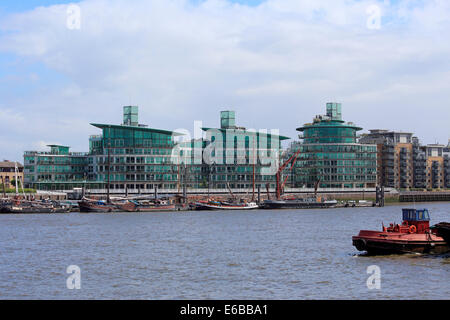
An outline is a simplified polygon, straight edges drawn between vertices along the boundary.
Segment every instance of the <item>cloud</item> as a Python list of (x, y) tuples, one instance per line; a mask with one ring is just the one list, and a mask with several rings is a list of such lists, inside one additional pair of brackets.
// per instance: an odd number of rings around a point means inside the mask
[[(323, 113), (325, 102), (336, 100), (343, 103), (345, 119), (356, 122), (367, 129), (375, 128), (402, 129), (415, 132), (425, 142), (448, 141), (448, 128), (443, 119), (450, 119), (449, 61), (450, 45), (446, 38), (450, 30), (450, 4), (446, 1), (334, 1), (268, 0), (254, 7), (221, 0), (209, 0), (195, 3), (181, 0), (136, 0), (131, 3), (124, 0), (86, 0), (79, 3), (81, 10), (81, 30), (67, 29), (67, 5), (56, 5), (9, 16), (0, 23), (0, 52), (12, 54), (32, 65), (37, 64), (62, 77), (60, 82), (31, 70), (34, 87), (20, 96), (9, 95), (2, 104), (12, 106), (21, 117), (10, 120), (11, 126), (28, 128), (10, 146), (10, 157), (20, 158), (24, 146), (32, 146), (42, 140), (70, 144), (79, 151), (86, 151), (88, 135), (98, 133), (88, 122), (121, 122), (121, 105), (139, 104), (141, 121), (153, 127), (167, 129), (186, 128), (192, 131), (193, 120), (202, 120), (207, 127), (218, 126), (218, 111), (228, 107), (237, 110), (238, 124), (255, 128), (279, 128), (282, 134), (295, 137), (295, 128), (309, 121), (316, 114)], [(367, 29), (367, 8), (374, 4), (378, 5), (382, 13), (380, 30)]]

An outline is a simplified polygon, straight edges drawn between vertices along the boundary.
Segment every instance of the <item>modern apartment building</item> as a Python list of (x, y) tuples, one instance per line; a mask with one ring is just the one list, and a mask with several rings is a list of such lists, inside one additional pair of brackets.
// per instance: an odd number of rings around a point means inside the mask
[[(253, 186), (264, 186), (268, 183), (271, 188), (275, 188), (275, 174), (278, 169), (282, 148), (282, 141), (290, 139), (290, 138), (265, 130), (249, 130), (244, 127), (240, 127), (236, 126), (235, 111), (221, 111), (221, 128), (201, 128), (205, 133), (205, 141), (203, 151), (204, 156), (203, 166), (205, 170), (210, 176), (207, 180), (211, 184), (213, 188), (224, 189), (228, 187), (235, 189), (253, 190)], [(208, 162), (208, 155), (212, 156)]]
[(411, 133), (382, 130), (370, 130), (370, 133), (362, 136), (360, 142), (377, 144), (378, 172), (378, 185), (400, 189), (436, 189), (449, 188), (446, 184), (448, 180), (448, 159), (450, 154), (448, 146), (433, 144), (425, 146), (420, 145), (419, 139)]
[(449, 178), (450, 168), (449, 163), (450, 153), (449, 148), (443, 145), (435, 144), (430, 144), (423, 147), (424, 150), (427, 156), (426, 161), (426, 187), (429, 189), (439, 189), (450, 188)]
[(70, 147), (58, 145), (49, 145), (50, 150), (45, 152), (35, 151), (26, 151), (24, 155), (24, 182), (26, 187), (33, 188), (40, 190), (69, 190), (78, 187), (82, 187), (86, 184), (93, 183), (87, 180), (86, 173), (86, 168), (88, 157), (88, 153), (80, 153), (70, 152)]
[(350, 122), (345, 122), (342, 118), (342, 108), (340, 103), (326, 103), (326, 115), (317, 115), (312, 122), (296, 129), (304, 134), (299, 136), (304, 142), (294, 145), (295, 150), (301, 149), (298, 159), (294, 167), (293, 178), (293, 187), (300, 187), (313, 188), (319, 182), (319, 188), (375, 188), (377, 181), (377, 146), (374, 144), (358, 142), (357, 132), (363, 129)]
[(24, 153), (25, 167), (25, 182), (27, 186), (42, 190), (70, 190), (76, 187), (85, 187), (89, 189), (105, 189), (109, 181), (110, 189), (153, 189), (155, 185), (168, 189), (174, 189), (178, 179), (178, 168), (172, 165), (170, 160), (172, 147), (174, 146), (173, 137), (178, 134), (170, 131), (149, 128), (138, 123), (138, 106), (125, 106), (124, 111), (124, 119), (122, 125), (96, 124), (91, 124), (102, 130), (102, 134), (89, 137), (89, 153), (71, 153), (68, 146), (51, 145), (49, 152), (28, 151)]
[(138, 106), (125, 106), (124, 110), (123, 121), (122, 125), (101, 124), (93, 123), (92, 125), (102, 130), (102, 135), (90, 136), (89, 143), (90, 147), (87, 168), (88, 180), (102, 181), (105, 187), (109, 181), (110, 189), (150, 190), (156, 188), (169, 190), (176, 189), (179, 178), (179, 167), (172, 162), (172, 149), (175, 145), (174, 138), (180, 134), (170, 131), (152, 128), (138, 123)]
[(185, 171), (181, 169), (182, 175), (182, 180), (186, 182), (188, 188), (205, 189), (231, 189), (252, 192), (254, 188), (260, 187), (269, 184), (271, 188), (275, 188), (275, 174), (278, 168), (281, 151), (281, 142), (290, 138), (265, 130), (252, 130), (236, 126), (235, 111), (221, 111), (220, 128), (201, 128), (204, 136), (200, 139), (194, 139), (180, 144), (183, 166), (187, 163)]
[(229, 188), (249, 191), (255, 185), (264, 185), (269, 182), (274, 188), (274, 174), (279, 164), (279, 156), (281, 152), (281, 141), (289, 138), (268, 132), (249, 130), (235, 125), (235, 113), (231, 111), (221, 112), (221, 128), (203, 128), (203, 138), (180, 143), (178, 139), (182, 134), (172, 131), (151, 128), (139, 123), (138, 106), (124, 106), (123, 123), (119, 125), (92, 123), (93, 126), (101, 130), (101, 134), (89, 137), (89, 153), (72, 153), (67, 146), (52, 145), (49, 152), (28, 151), (24, 153), (25, 167), (25, 182), (28, 187), (44, 190), (70, 190), (76, 187), (85, 187), (89, 189), (105, 189), (109, 183), (110, 190), (151, 192), (156, 189), (174, 191), (180, 191), (183, 186), (195, 189), (225, 189)]
[(449, 142), (446, 148), (445, 147), (443, 153), (444, 159), (444, 181), (445, 187), (446, 189), (450, 189), (450, 139)]
[[(269, 185), (271, 189), (275, 188), (275, 174), (279, 166), (282, 155), (282, 141), (290, 139), (275, 132), (250, 130), (236, 125), (235, 111), (221, 111), (219, 128), (201, 128), (202, 136), (188, 141), (180, 140), (183, 135), (173, 131), (151, 128), (139, 123), (138, 106), (125, 106), (123, 114), (123, 121), (120, 125), (93, 123), (102, 132), (89, 138), (89, 153), (71, 152), (69, 147), (60, 145), (49, 145), (49, 152), (30, 151), (24, 152), (24, 186), (41, 190), (71, 190), (75, 188), (104, 189), (108, 186), (115, 192), (135, 191), (152, 192), (156, 189), (180, 192), (183, 188), (221, 190), (231, 189), (249, 193), (255, 188)], [(372, 188), (377, 185), (399, 189), (437, 189), (450, 188), (450, 145), (433, 145), (421, 146), (418, 139), (411, 133), (382, 130), (373, 130), (359, 137), (357, 132), (363, 129), (342, 119), (342, 106), (338, 103), (327, 103), (326, 114), (316, 116), (313, 121), (299, 128), (301, 141), (294, 141), (284, 154), (285, 158), (302, 149), (294, 166), (286, 169), (284, 174), (289, 176), (287, 186), (295, 188), (314, 188), (318, 181), (320, 188)]]
[(427, 155), (425, 150), (420, 144), (418, 137), (413, 137), (412, 141), (413, 143), (413, 164), (412, 162), (413, 167), (412, 188), (419, 189), (423, 189), (427, 188)]
[(370, 133), (362, 136), (359, 141), (363, 143), (377, 144), (378, 171), (378, 184), (382, 186), (397, 188), (409, 188), (413, 187), (414, 163), (418, 159), (414, 159), (413, 137), (412, 133), (390, 131), (376, 129), (378, 130), (370, 130)]

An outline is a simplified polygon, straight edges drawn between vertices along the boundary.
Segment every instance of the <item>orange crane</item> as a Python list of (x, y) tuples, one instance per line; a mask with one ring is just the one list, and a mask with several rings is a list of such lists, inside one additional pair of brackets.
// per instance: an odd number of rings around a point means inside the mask
[(280, 199), (283, 192), (284, 187), (287, 181), (288, 177), (286, 177), (281, 183), (281, 175), (284, 169), (292, 162), (290, 169), (292, 170), (299, 155), (301, 151), (300, 147), (288, 160), (281, 165), (276, 174), (276, 197), (278, 201)]

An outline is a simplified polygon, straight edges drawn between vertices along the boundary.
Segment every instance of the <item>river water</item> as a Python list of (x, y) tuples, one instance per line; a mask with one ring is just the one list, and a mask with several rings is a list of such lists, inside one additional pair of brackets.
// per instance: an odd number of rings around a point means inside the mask
[[(401, 222), (401, 206), (389, 206), (382, 208), (353, 208), (314, 210), (264, 210), (250, 211), (129, 214), (86, 214), (74, 213), (66, 215), (0, 215), (0, 299), (450, 299), (450, 256), (400, 255), (369, 257), (360, 254), (352, 245), (351, 237), (361, 229), (381, 229), (381, 223)], [(430, 209), (432, 224), (450, 220), (450, 203), (429, 203), (415, 205)], [(66, 271), (71, 264), (80, 267), (81, 290), (68, 290), (66, 280), (70, 276)], [(381, 288), (369, 290), (367, 286), (367, 267), (377, 265), (380, 271)]]

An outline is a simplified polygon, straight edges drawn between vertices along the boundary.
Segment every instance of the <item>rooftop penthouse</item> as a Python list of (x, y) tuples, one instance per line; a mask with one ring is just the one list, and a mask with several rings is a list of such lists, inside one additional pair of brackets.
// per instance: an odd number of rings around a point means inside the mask
[(88, 155), (88, 153), (84, 152), (70, 152), (70, 147), (68, 146), (56, 145), (48, 145), (46, 146), (50, 148), (50, 151), (25, 151), (24, 154), (26, 156), (72, 156), (83, 157)]

